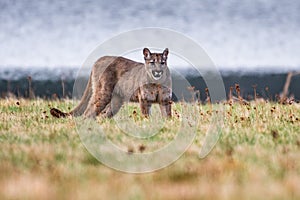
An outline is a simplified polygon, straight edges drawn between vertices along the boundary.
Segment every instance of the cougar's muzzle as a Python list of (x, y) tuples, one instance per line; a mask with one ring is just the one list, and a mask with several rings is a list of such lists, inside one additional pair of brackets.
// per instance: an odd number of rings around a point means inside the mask
[(153, 70), (152, 73), (154, 79), (157, 80), (161, 78), (163, 74), (163, 71), (161, 70)]

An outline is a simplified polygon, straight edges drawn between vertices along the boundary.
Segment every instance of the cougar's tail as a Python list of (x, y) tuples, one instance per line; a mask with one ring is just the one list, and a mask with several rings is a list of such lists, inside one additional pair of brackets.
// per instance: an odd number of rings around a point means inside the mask
[(92, 73), (91, 75), (81, 100), (79, 104), (73, 110), (68, 113), (63, 112), (58, 109), (54, 108), (51, 108), (50, 112), (53, 117), (59, 118), (63, 118), (69, 116), (78, 116), (82, 115), (85, 111), (87, 107), (89, 102), (92, 95)]
[(53, 117), (60, 118), (70, 116), (70, 113), (65, 113), (55, 108), (51, 108), (50, 112)]

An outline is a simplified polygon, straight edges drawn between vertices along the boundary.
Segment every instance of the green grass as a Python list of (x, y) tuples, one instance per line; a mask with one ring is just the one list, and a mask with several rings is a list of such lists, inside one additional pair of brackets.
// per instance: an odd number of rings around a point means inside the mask
[[(209, 127), (214, 110), (211, 105), (203, 105), (176, 103), (173, 107), (174, 118), (164, 121), (164, 127), (158, 130), (158, 134), (145, 140), (134, 139), (120, 131), (115, 121), (111, 119), (96, 119), (109, 135), (110, 140), (125, 150), (137, 153), (147, 153), (164, 146), (168, 142), (173, 140), (184, 110), (190, 112), (192, 117), (197, 112), (199, 119), (199, 124), (194, 125), (197, 131), (197, 136), (194, 142), (181, 158), (173, 164), (161, 170), (145, 174), (129, 174), (113, 170), (100, 163), (86, 151), (76, 131), (76, 124), (71, 118), (61, 119), (52, 118), (49, 113), (49, 107), (57, 107), (66, 111), (73, 107), (73, 102), (68, 100), (61, 101), (1, 99), (0, 104), (0, 199), (205, 199), (281, 199), (300, 199), (299, 187), (300, 183), (300, 104), (284, 105), (273, 103), (259, 103), (251, 102), (250, 105), (230, 104), (222, 105), (224, 112), (224, 127), (219, 141), (211, 153), (204, 160), (198, 157), (203, 140)], [(119, 117), (126, 116), (135, 124), (151, 123), (155, 118), (147, 120), (140, 118), (138, 105), (130, 104), (123, 107)]]

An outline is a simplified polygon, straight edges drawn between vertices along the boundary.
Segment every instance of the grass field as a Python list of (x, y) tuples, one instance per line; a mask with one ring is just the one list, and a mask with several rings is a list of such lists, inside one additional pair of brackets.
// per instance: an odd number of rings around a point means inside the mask
[[(147, 145), (137, 140), (130, 141), (117, 129), (114, 120), (97, 120), (107, 131), (111, 132), (110, 139), (129, 152), (145, 153), (163, 145), (161, 141), (168, 141), (173, 139), (172, 131), (180, 118), (180, 110), (190, 106), (195, 106), (199, 116), (199, 124), (194, 125), (197, 130), (197, 136), (194, 142), (181, 158), (171, 165), (155, 172), (143, 174), (128, 174), (111, 169), (98, 162), (84, 147), (76, 131), (76, 126), (72, 118), (60, 119), (52, 118), (49, 113), (49, 107), (57, 107), (63, 110), (70, 110), (74, 103), (70, 100), (58, 101), (1, 99), (0, 104), (0, 199), (267, 199), (300, 199), (300, 104), (284, 105), (273, 103), (250, 103), (250, 105), (242, 105), (238, 103), (231, 105), (222, 105), (224, 109), (224, 126), (220, 139), (211, 153), (203, 159), (198, 158), (199, 152), (214, 111), (211, 105), (193, 105), (178, 103), (173, 106), (174, 117), (166, 122), (158, 135), (153, 137), (151, 145)], [(143, 119), (139, 118), (137, 105), (129, 104), (124, 110), (131, 112), (130, 116), (136, 123), (140, 123)]]

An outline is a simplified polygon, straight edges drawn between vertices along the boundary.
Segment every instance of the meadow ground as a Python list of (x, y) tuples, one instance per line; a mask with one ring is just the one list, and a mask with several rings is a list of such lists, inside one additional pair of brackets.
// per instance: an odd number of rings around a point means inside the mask
[[(139, 141), (131, 141), (118, 130), (114, 120), (97, 120), (111, 134), (110, 139), (129, 151), (144, 153), (161, 146), (162, 141), (173, 140), (172, 128), (180, 118), (180, 111), (191, 106), (195, 106), (199, 117), (199, 124), (196, 124), (197, 134), (194, 142), (181, 158), (171, 165), (155, 172), (143, 174), (128, 174), (111, 169), (102, 164), (89, 154), (82, 143), (76, 131), (76, 126), (72, 118), (60, 119), (52, 118), (49, 113), (49, 107), (57, 107), (64, 110), (68, 110), (73, 107), (73, 102), (69, 100), (58, 101), (2, 99), (0, 103), (0, 199), (267, 199), (300, 199), (300, 104), (284, 105), (273, 103), (250, 103), (250, 105), (232, 104), (222, 105), (224, 109), (224, 125), (220, 139), (210, 154), (203, 159), (199, 159), (199, 151), (214, 111), (211, 105), (203, 105), (178, 103), (174, 105), (174, 117), (166, 122), (166, 126), (160, 130), (160, 134), (152, 138), (152, 145), (146, 146)], [(127, 109), (132, 119), (139, 123), (142, 119), (138, 117), (137, 104), (128, 104)]]

